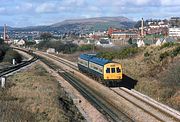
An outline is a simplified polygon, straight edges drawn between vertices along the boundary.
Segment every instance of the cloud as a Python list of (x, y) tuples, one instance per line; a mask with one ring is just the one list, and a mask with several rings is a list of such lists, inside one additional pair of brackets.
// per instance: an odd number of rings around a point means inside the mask
[(21, 4), (14, 7), (16, 8), (12, 8), (13, 11), (15, 9), (20, 12), (25, 12), (30, 11), (33, 7), (34, 6), (30, 3), (25, 3)]
[(180, 0), (160, 0), (161, 5), (166, 6), (180, 6)]
[(1, 13), (5, 12), (6, 8), (2, 7), (0, 7), (0, 13)]
[(62, 3), (67, 6), (67, 5), (72, 6), (81, 6), (85, 4), (85, 0), (63, 0)]
[(44, 3), (40, 5), (35, 9), (37, 10), (34, 10), (38, 13), (47, 13), (56, 11), (56, 5), (53, 3)]
[(112, 6), (133, 6), (146, 5), (150, 5), (155, 3), (157, 2), (153, 2), (150, 0), (99, 0), (98, 3), (99, 5)]
[[(1, 0), (0, 9), (0, 15), (1, 17), (0, 26), (2, 21), (6, 22), (4, 21), (11, 22), (10, 25), (17, 25), (22, 26), (28, 24), (28, 25), (35, 24), (35, 25), (42, 24), (48, 24), (61, 21), (65, 19), (81, 18), (85, 18), (103, 16), (125, 16), (129, 18), (133, 18), (138, 19), (143, 17), (148, 18), (161, 18), (166, 17), (167, 19), (171, 17), (172, 16), (179, 16), (180, 14), (179, 9), (180, 11), (180, 0), (154, 0), (156, 1), (150, 0), (47, 0), (23, 0), (25, 1), (17, 0), (13, 0), (9, 1), (5, 0)], [(26, 20), (24, 19), (22, 18), (26, 18)], [(13, 22), (16, 21), (18, 22)], [(24, 24), (19, 24), (22, 23)]]
[(146, 5), (150, 2), (153, 2), (150, 0), (134, 0), (134, 3), (137, 5)]

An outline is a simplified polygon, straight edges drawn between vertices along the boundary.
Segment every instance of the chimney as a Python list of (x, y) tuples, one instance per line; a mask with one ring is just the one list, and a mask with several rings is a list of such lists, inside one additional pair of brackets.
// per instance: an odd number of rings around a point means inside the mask
[(5, 42), (6, 39), (6, 24), (4, 24), (4, 35), (3, 38)]
[(142, 17), (141, 26), (141, 37), (144, 37), (144, 31), (143, 33), (144, 24), (143, 26), (144, 21)]

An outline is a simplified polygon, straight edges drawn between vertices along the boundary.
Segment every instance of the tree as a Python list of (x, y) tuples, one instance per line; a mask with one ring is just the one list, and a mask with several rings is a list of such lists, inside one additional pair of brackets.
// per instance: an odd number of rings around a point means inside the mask
[(40, 37), (41, 39), (45, 41), (49, 41), (52, 37), (52, 34), (47, 32), (43, 33), (40, 35)]
[(133, 44), (132, 39), (133, 38), (129, 38), (128, 43), (130, 45), (132, 45)]
[(21, 55), (17, 52), (11, 49), (7, 51), (5, 55), (3, 60), (4, 62), (8, 62), (12, 63), (12, 60), (15, 59), (17, 63), (19, 63), (23, 60), (22, 59)]
[(0, 38), (0, 45), (4, 43), (4, 40)]
[(0, 61), (2, 61), (4, 57), (4, 56), (9, 49), (10, 49), (8, 45), (2, 42), (0, 45)]
[(26, 44), (26, 46), (31, 46), (36, 44), (36, 42), (34, 41), (27, 41)]
[(142, 27), (141, 26), (141, 21), (139, 19), (139, 22), (138, 20), (134, 26), (136, 28)]

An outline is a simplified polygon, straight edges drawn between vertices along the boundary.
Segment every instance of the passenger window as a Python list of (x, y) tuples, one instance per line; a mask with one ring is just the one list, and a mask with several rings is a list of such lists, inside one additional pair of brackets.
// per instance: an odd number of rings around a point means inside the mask
[(115, 69), (117, 69), (117, 73), (120, 73), (121, 71), (122, 70), (118, 67)]
[(115, 73), (115, 68), (111, 68), (111, 73)]
[(106, 73), (110, 73), (110, 68), (107, 68), (106, 71)]

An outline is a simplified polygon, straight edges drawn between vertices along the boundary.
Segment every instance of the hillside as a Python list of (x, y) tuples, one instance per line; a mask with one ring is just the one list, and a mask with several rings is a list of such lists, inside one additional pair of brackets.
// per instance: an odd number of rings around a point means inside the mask
[(139, 49), (137, 49), (139, 50), (133, 54), (135, 55), (126, 58), (120, 59), (115, 59), (113, 60), (119, 62), (122, 64), (124, 73), (134, 79), (138, 81), (135, 87), (135, 89), (157, 100), (180, 111), (180, 62), (179, 64), (180, 58), (180, 44), (170, 45), (167, 44), (160, 47), (155, 47), (151, 46)]
[[(130, 28), (134, 26), (135, 22), (125, 17), (98, 17), (96, 18), (80, 19), (65, 20), (61, 22), (51, 25), (51, 27), (58, 28), (62, 27), (63, 29), (64, 27), (64, 31), (67, 27), (70, 30), (83, 31), (81, 30), (85, 31), (87, 30), (90, 31), (95, 31), (102, 30), (100, 31), (108, 30), (106, 29), (110, 27), (119, 28)], [(69, 27), (69, 26), (73, 26), (75, 28), (70, 28)]]
[(51, 26), (59, 26), (63, 24), (72, 24), (83, 23), (81, 24), (90, 23), (103, 23), (116, 21), (120, 22), (131, 21), (131, 20), (125, 17), (97, 17), (95, 18), (80, 19), (77, 19), (65, 20), (59, 23), (54, 24)]
[(180, 111), (180, 62), (179, 64), (180, 58), (180, 45), (179, 43), (175, 43), (169, 42), (170, 43), (166, 43), (161, 46), (148, 46), (140, 48), (130, 46), (119, 49), (107, 49), (103, 51), (101, 50), (99, 54), (97, 56), (102, 58), (111, 59), (116, 62), (118, 62), (122, 64), (124, 77), (123, 81), (121, 82), (121, 86), (124, 86), (131, 89), (133, 88), (140, 92), (149, 96), (155, 99), (156, 100), (168, 105)]
[[(37, 26), (26, 27), (20, 28), (11, 28), (11, 30), (20, 31), (58, 31), (63, 33), (71, 31), (80, 32), (87, 32), (98, 31), (98, 30), (102, 31), (106, 30), (110, 27), (119, 28), (130, 28), (134, 27), (134, 26), (136, 22), (133, 21), (125, 17), (97, 17), (97, 18), (79, 19), (64, 20), (64, 21), (56, 23), (51, 25)], [(0, 31), (4, 30), (3, 29), (3, 27), (0, 27)]]

